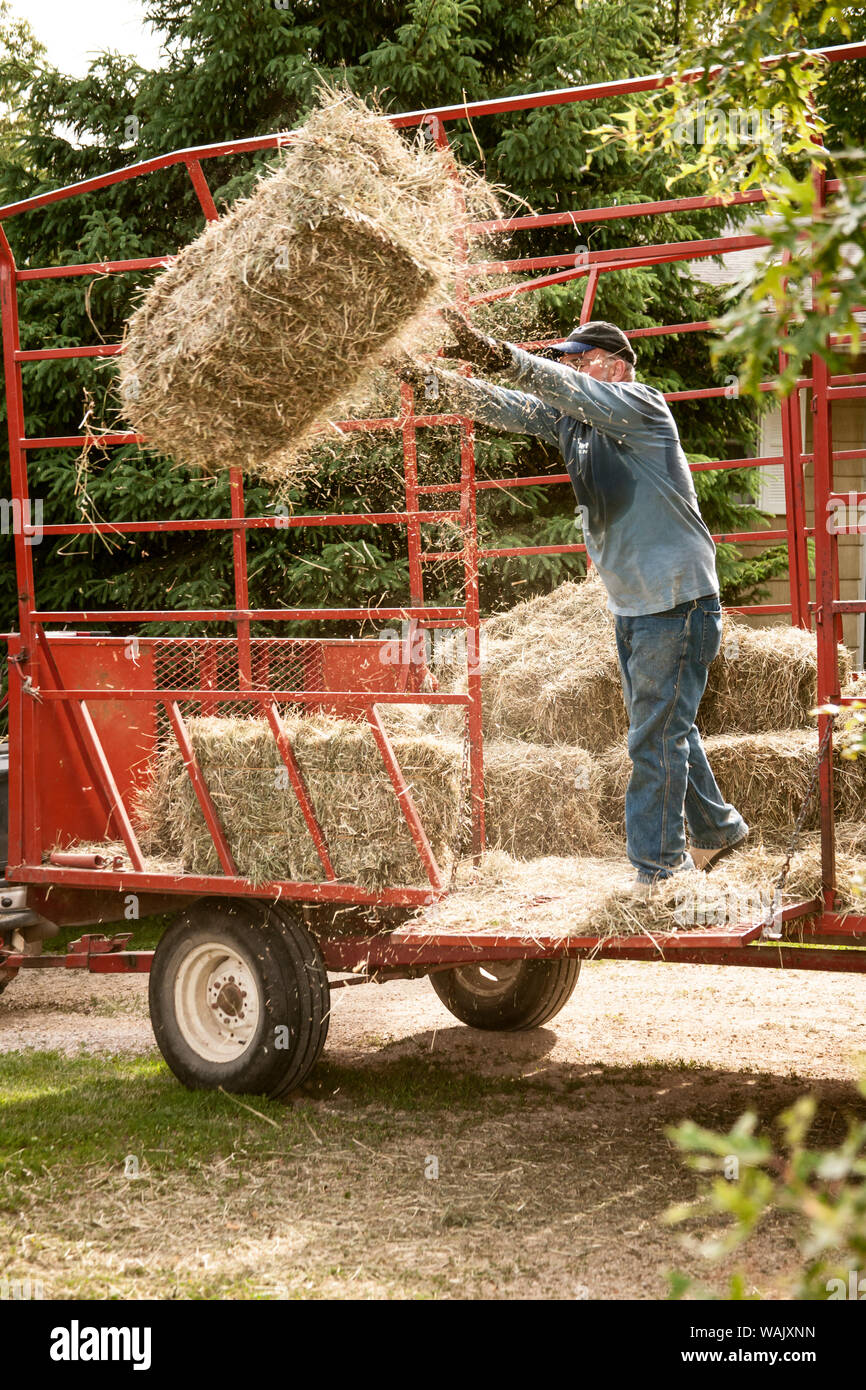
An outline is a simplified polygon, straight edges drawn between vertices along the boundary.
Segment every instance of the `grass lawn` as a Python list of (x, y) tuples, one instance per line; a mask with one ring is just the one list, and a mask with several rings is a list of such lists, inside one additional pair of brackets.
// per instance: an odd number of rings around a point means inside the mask
[[(685, 1117), (728, 1127), (743, 1103), (711, 1070), (656, 1064), (586, 1069), (556, 1091), (534, 1078), (483, 1077), (415, 1056), (371, 1067), (320, 1063), (304, 1092), (288, 1104), (182, 1089), (160, 1059), (29, 1051), (4, 1055), (0, 1083), (0, 1277), (41, 1283), (46, 1298), (272, 1299), (665, 1298), (671, 1269), (707, 1276), (661, 1219), (669, 1204), (694, 1197), (696, 1182), (664, 1135), (667, 1124)], [(763, 1296), (782, 1296), (796, 1257), (789, 1220), (781, 1213), (737, 1262)], [(794, 1079), (770, 1078), (772, 1112), (803, 1089)]]
[[(541, 1097), (523, 1082), (489, 1080), (407, 1061), (373, 1072), (320, 1065), (306, 1095), (290, 1105), (182, 1089), (160, 1060), (110, 1056), (71, 1058), (48, 1052), (9, 1053), (3, 1060), (0, 1100), (0, 1270), (8, 1278), (42, 1280), (46, 1298), (248, 1298), (362, 1295), (432, 1298), (448, 1295), (454, 1281), (481, 1294), (511, 1268), (508, 1233), (525, 1222), (547, 1189), (543, 1182), (523, 1191), (528, 1166), (535, 1175), (565, 1138), (532, 1139), (532, 1160), (503, 1162), (502, 1134), (494, 1162), (487, 1147), (498, 1126), (526, 1101), (535, 1110)], [(466, 1232), (474, 1230), (483, 1246), (473, 1256), (464, 1250)]]

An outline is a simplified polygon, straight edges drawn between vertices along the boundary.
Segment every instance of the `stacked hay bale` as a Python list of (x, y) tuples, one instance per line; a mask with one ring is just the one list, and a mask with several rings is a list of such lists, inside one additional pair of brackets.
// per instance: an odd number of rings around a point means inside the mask
[[(767, 843), (781, 843), (791, 832), (809, 787), (818, 747), (818, 736), (814, 729), (786, 729), (772, 733), (739, 733), (708, 736), (703, 742), (721, 793), (736, 806), (751, 828)], [(602, 759), (602, 817), (611, 828), (624, 826), (625, 793), (632, 767), (625, 746), (609, 749)], [(866, 775), (859, 764), (836, 760), (834, 786), (836, 815), (855, 820), (866, 815)], [(804, 825), (807, 830), (819, 825), (818, 798), (813, 797)]]
[[(482, 678), (487, 846), (513, 860), (538, 861), (554, 855), (624, 865), (624, 798), (631, 767), (625, 744), (626, 724), (610, 620), (601, 584), (596, 580), (570, 584), (491, 619), (485, 630)], [(728, 720), (738, 732), (708, 733), (705, 742), (719, 785), (754, 829), (750, 852), (760, 855), (787, 840), (810, 781), (818, 741), (810, 714), (815, 698), (815, 653), (812, 635), (783, 629), (754, 630), (728, 617), (722, 653), (710, 672), (709, 728)], [(293, 746), (340, 877), (370, 888), (427, 880), (370, 729), (362, 722), (283, 712), (283, 726)], [(192, 743), (240, 871), (257, 881), (284, 877), (318, 882), (325, 876), (269, 726), (259, 719), (189, 718)], [(382, 718), (440, 867), (448, 873), (459, 829), (464, 713), (455, 707), (382, 705)], [(156, 760), (155, 775), (139, 807), (145, 852), (168, 854), (200, 874), (218, 871), (217, 856), (177, 746), (169, 740)], [(838, 761), (836, 812), (853, 824), (866, 818), (866, 770), (861, 762)], [(465, 689), (465, 670), (453, 663), (437, 670), (443, 689)], [(818, 825), (817, 803), (811, 807), (806, 827)]]
[(485, 819), (487, 843), (523, 860), (559, 854), (597, 854), (605, 838), (600, 818), (601, 782), (600, 771), (589, 752), (578, 746), (559, 745), (551, 747), (519, 740), (495, 739), (484, 745)]
[[(524, 766), (547, 761), (550, 775), (548, 805), (558, 809), (543, 840), (546, 853), (604, 852), (623, 853), (625, 792), (631, 769), (626, 747), (628, 722), (622, 695), (613, 624), (602, 582), (594, 575), (584, 582), (569, 582), (492, 618), (483, 626), (481, 680), (486, 765), (502, 766), (508, 757), (517, 766), (516, 748), (522, 743)], [(710, 668), (708, 685), (698, 722), (720, 787), (758, 834), (773, 844), (790, 832), (809, 784), (818, 742), (811, 713), (817, 699), (817, 665), (814, 635), (798, 629), (779, 627), (757, 629), (725, 614), (721, 652)], [(837, 763), (836, 813), (856, 819), (866, 811), (866, 778), (860, 763)], [(497, 817), (489, 815), (490, 844), (517, 854), (536, 852), (530, 812), (523, 849), (520, 817), (511, 841), (504, 840)], [(590, 758), (585, 787), (576, 798), (568, 778), (557, 767), (579, 766), (581, 755)], [(466, 689), (465, 675), (454, 664), (436, 671), (444, 689)], [(839, 647), (840, 680), (851, 675), (848, 649)], [(806, 824), (817, 825), (818, 809), (814, 804)], [(557, 804), (562, 799), (573, 804), (568, 812)], [(512, 798), (521, 796), (516, 782)]]
[[(623, 700), (613, 625), (603, 585), (594, 573), (584, 582), (567, 582), (549, 594), (523, 602), (483, 624), (482, 667), (484, 730), (489, 737), (525, 738), (545, 743), (578, 743), (593, 753), (603, 753), (627, 734), (628, 721)], [(720, 654), (712, 665), (698, 722), (703, 735), (749, 733), (815, 727), (809, 715), (817, 700), (817, 667), (814, 635), (791, 627), (753, 628), (726, 613)], [(439, 672), (444, 688), (458, 688), (462, 673), (451, 667)], [(851, 664), (847, 648), (839, 647), (840, 681), (848, 679)]]
[[(321, 714), (308, 716), (283, 712), (280, 722), (290, 742), (324, 836), (337, 877), (373, 889), (392, 884), (429, 882), (369, 725)], [(186, 720), (192, 747), (240, 873), (259, 883), (277, 879), (323, 881), (323, 868), (269, 724), (265, 720), (203, 716)], [(218, 874), (221, 866), (177, 743), (167, 739), (156, 760), (154, 776), (140, 797), (137, 809), (143, 852), (178, 857), (189, 873)], [(392, 745), (440, 869), (448, 871), (457, 828), (460, 770), (460, 745), (424, 732), (392, 733)]]

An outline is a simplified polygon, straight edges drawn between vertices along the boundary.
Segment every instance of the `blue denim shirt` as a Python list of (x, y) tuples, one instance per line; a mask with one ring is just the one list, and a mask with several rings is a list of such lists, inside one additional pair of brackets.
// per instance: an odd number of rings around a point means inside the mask
[(658, 389), (636, 382), (604, 383), (563, 365), (527, 353), (509, 344), (514, 366), (507, 373), (521, 389), (513, 390), (443, 371), (457, 409), (479, 421), (501, 429), (533, 435), (560, 449), (583, 517), (583, 540), (608, 592), (610, 610), (617, 616), (632, 617), (662, 612), (688, 600), (718, 593), (714, 541), (701, 517), (692, 478), (669, 407)]

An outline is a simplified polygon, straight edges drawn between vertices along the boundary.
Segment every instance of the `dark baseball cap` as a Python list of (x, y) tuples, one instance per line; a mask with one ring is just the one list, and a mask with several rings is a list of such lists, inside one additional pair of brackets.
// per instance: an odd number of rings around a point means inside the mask
[(562, 354), (574, 354), (597, 349), (622, 357), (633, 365), (636, 363), (636, 354), (624, 332), (613, 324), (605, 321), (592, 321), (576, 327), (564, 342), (556, 349)]

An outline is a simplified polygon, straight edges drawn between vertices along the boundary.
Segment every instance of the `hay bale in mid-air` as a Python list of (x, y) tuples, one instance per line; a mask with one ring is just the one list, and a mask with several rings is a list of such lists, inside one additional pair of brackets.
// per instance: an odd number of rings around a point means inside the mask
[[(347, 408), (363, 378), (431, 309), (450, 300), (445, 286), (452, 272), (456, 229), (466, 220), (458, 207), (447, 154), (418, 139), (411, 145), (386, 121), (351, 94), (329, 92), (287, 146), (281, 164), (177, 256), (150, 288), (131, 317), (119, 366), (123, 413), (149, 443), (180, 462), (211, 474), (232, 465), (285, 484), (304, 469), (297, 457), (338, 405)], [(469, 216), (495, 203), (490, 187), (464, 171), (460, 176), (471, 193)]]
[[(294, 750), (338, 877), (372, 888), (429, 882), (369, 725), (322, 714), (307, 716), (283, 712), (280, 720)], [(257, 883), (280, 879), (320, 882), (325, 874), (269, 724), (265, 720), (203, 716), (186, 720), (192, 746), (240, 873)], [(179, 857), (188, 873), (220, 873), (219, 861), (177, 743), (168, 739), (158, 751), (152, 779), (139, 798), (137, 813), (144, 852)], [(461, 760), (460, 745), (425, 733), (388, 735), (441, 871), (448, 871), (457, 828)]]

